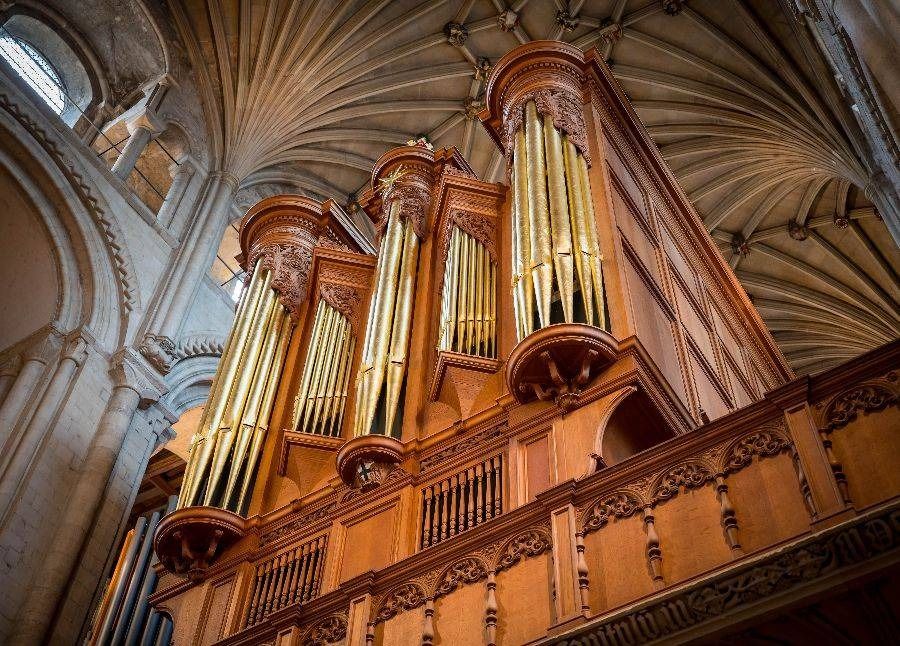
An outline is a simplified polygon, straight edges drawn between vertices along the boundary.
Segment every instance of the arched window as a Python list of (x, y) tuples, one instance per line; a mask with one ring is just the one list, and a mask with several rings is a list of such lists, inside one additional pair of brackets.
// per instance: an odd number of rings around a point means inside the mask
[(29, 86), (35, 91), (56, 114), (62, 115), (66, 106), (66, 95), (59, 75), (46, 58), (36, 49), (22, 39), (14, 37), (4, 29), (0, 36), (0, 54)]

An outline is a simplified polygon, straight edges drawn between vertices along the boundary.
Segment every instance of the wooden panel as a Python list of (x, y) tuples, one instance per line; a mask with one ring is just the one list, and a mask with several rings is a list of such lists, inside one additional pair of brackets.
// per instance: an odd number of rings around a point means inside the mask
[(584, 537), (585, 555), (589, 570), (590, 605), (592, 614), (599, 614), (629, 602), (651, 592), (653, 587), (646, 556), (646, 538), (640, 513), (625, 519), (613, 518), (605, 527)]
[(484, 643), (484, 610), (486, 595), (484, 582), (461, 586), (450, 594), (438, 598), (434, 604), (435, 611), (434, 620), (435, 636), (434, 645), (467, 646), (476, 646)]
[(879, 412), (862, 413), (853, 421), (830, 434), (835, 455), (842, 466), (847, 478), (851, 499), (858, 510), (890, 498), (900, 493), (900, 411), (895, 405)]
[(669, 319), (657, 300), (651, 293), (643, 279), (630, 263), (626, 263), (626, 273), (637, 334), (646, 349), (680, 399), (687, 405), (687, 397), (676, 352), (676, 344)]
[(550, 485), (549, 446), (548, 436), (545, 434), (527, 443), (524, 448), (525, 452), (525, 480), (527, 501), (534, 500), (537, 494), (547, 489)]
[[(526, 559), (507, 570), (502, 571), (496, 576), (498, 611), (497, 642), (503, 646), (518, 646), (545, 634), (551, 622), (551, 572), (550, 553), (546, 552), (540, 556)], [(530, 591), (526, 595), (523, 591)]]
[(782, 454), (760, 460), (745, 468), (728, 476), (727, 480), (729, 497), (734, 507), (740, 541), (746, 554), (783, 541), (809, 530), (809, 515), (804, 503), (792, 458), (787, 454)]
[(726, 543), (721, 522), (720, 505), (712, 485), (708, 485), (680, 493), (672, 499), (662, 503), (655, 508), (656, 529), (659, 535), (664, 579), (670, 585), (707, 571), (731, 560), (732, 554)]
[(399, 613), (387, 621), (377, 625), (375, 632), (375, 643), (379, 646), (420, 646), (422, 639), (422, 632), (424, 620), (424, 606), (415, 609)]
[(213, 584), (208, 594), (207, 607), (204, 614), (205, 618), (200, 643), (204, 646), (215, 644), (222, 636), (223, 626), (234, 581), (233, 577), (224, 581)]
[[(614, 187), (618, 184), (633, 203), (637, 205), (643, 212), (644, 206), (644, 195), (637, 181), (625, 164), (613, 145), (610, 145), (606, 147), (607, 157), (607, 165)], [(611, 144), (613, 140), (609, 140)]]
[(692, 351), (688, 353), (692, 372), (700, 404), (710, 419), (715, 419), (729, 412), (729, 406), (723, 399), (721, 394)]
[(348, 526), (343, 546), (340, 580), (342, 582), (371, 569), (375, 570), (390, 564), (399, 524), (397, 502), (376, 514), (365, 518)]
[(612, 191), (613, 203), (620, 232), (628, 241), (645, 267), (652, 275), (658, 286), (661, 282), (656, 247), (652, 234), (648, 230), (648, 224), (634, 213), (633, 209), (622, 197), (616, 189)]

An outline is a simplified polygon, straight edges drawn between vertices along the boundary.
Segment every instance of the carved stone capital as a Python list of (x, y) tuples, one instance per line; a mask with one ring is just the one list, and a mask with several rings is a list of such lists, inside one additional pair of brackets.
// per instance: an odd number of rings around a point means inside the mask
[(110, 372), (116, 387), (128, 388), (136, 392), (140, 398), (139, 408), (145, 409), (158, 400), (169, 390), (166, 386), (138, 355), (130, 349), (120, 351), (114, 355)]
[(89, 351), (89, 343), (87, 338), (79, 332), (77, 332), (66, 339), (62, 353), (62, 358), (73, 361), (78, 366), (82, 365), (87, 359)]
[(176, 360), (175, 352), (176, 348), (174, 341), (166, 336), (147, 333), (139, 346), (140, 353), (159, 371), (163, 374), (167, 374)]
[(58, 332), (52, 329), (35, 338), (31, 345), (25, 349), (22, 355), (25, 361), (36, 361), (47, 364), (54, 360), (59, 354), (63, 344), (63, 336)]

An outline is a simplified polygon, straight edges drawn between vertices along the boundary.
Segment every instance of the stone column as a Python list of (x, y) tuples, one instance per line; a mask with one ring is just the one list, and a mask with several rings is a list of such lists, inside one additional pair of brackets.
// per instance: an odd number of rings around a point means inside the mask
[(116, 364), (112, 370), (115, 385), (79, 473), (79, 478), (74, 490), (69, 493), (65, 513), (57, 527), (54, 540), (42, 562), (41, 571), (35, 576), (19, 615), (10, 644), (29, 644), (44, 643), (58, 604), (81, 552), (84, 540), (93, 524), (110, 476), (135, 413), (142, 402), (148, 404), (161, 396), (163, 389), (140, 361), (126, 353), (115, 358)]
[(87, 358), (87, 341), (79, 334), (69, 340), (52, 378), (32, 418), (22, 434), (21, 440), (10, 457), (0, 478), (0, 509), (2, 513), (0, 528), (5, 527), (13, 511), (15, 497), (27, 484), (26, 474), (36, 452), (51, 428), (54, 417), (67, 395), (78, 368)]
[[(22, 367), (21, 357), (16, 353), (6, 358), (0, 365), (0, 407), (13, 384)], [(0, 442), (1, 447), (3, 442)]]
[(3, 467), (11, 456), (11, 447), (6, 446), (14, 428), (20, 419), (27, 403), (33, 394), (39, 383), (46, 366), (59, 350), (61, 342), (57, 334), (51, 331), (22, 355), (23, 360), (17, 374), (0, 406), (0, 473), (2, 473)]
[(238, 184), (236, 177), (226, 173), (214, 173), (209, 176), (206, 196), (191, 230), (183, 244), (168, 284), (167, 304), (161, 302), (160, 310), (162, 314), (157, 334), (173, 339), (177, 336), (178, 330), (190, 305), (193, 301), (200, 282), (209, 270), (220, 240), (228, 223), (229, 205)]
[(141, 155), (150, 141), (154, 133), (154, 129), (147, 118), (143, 118), (129, 124), (130, 136), (116, 161), (111, 168), (111, 172), (124, 181), (129, 177)]
[(184, 196), (185, 191), (196, 170), (194, 163), (188, 156), (184, 156), (176, 163), (170, 164), (169, 171), (173, 181), (167, 193), (164, 201), (157, 215), (157, 221), (168, 230), (174, 221), (175, 216)]

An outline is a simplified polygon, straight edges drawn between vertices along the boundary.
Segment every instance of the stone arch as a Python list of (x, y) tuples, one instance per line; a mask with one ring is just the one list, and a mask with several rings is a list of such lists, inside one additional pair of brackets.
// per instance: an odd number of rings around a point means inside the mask
[(41, 210), (47, 230), (53, 232), (55, 252), (58, 259), (61, 300), (55, 319), (58, 331), (66, 333), (78, 327), (88, 327), (99, 346), (111, 352), (121, 346), (127, 334), (131, 311), (137, 307), (136, 283), (130, 259), (118, 227), (104, 202), (93, 194), (71, 161), (63, 157), (55, 141), (16, 105), (10, 97), (0, 93), (0, 138), (5, 152), (0, 162), (12, 176), (19, 178), (19, 184), (32, 203), (50, 206)]
[(77, 123), (82, 112), (92, 121), (109, 104), (110, 88), (107, 76), (98, 58), (87, 41), (64, 16), (40, 0), (17, 0), (4, 13), (4, 26), (15, 36), (22, 37), (40, 51), (60, 74), (63, 82), (75, 105), (68, 108), (61, 116), (66, 123), (78, 129), (82, 126)]
[(594, 460), (593, 471), (603, 467), (617, 464), (642, 451), (674, 437), (675, 433), (671, 430), (646, 394), (633, 386), (621, 390), (611, 401), (599, 423), (592, 456)]

